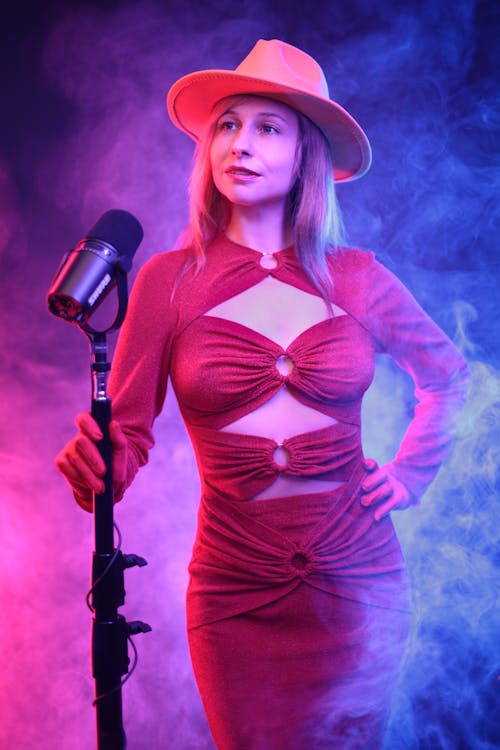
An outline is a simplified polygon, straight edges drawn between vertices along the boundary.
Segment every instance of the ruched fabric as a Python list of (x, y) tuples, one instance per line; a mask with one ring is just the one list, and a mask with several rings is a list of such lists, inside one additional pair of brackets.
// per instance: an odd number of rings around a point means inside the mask
[[(186, 423), (202, 426), (222, 427), (266, 402), (283, 387), (295, 398), (307, 406), (339, 420), (359, 425), (362, 396), (372, 381), (374, 356), (373, 344), (366, 332), (350, 315), (342, 315), (319, 322), (302, 332), (288, 347), (284, 348), (262, 334), (236, 322), (207, 314), (197, 318), (179, 334), (171, 369), (172, 379)], [(281, 358), (286, 358), (291, 368), (290, 374), (284, 374), (277, 368)]]
[[(336, 481), (347, 481), (351, 476), (354, 468), (362, 457), (360, 430), (358, 426), (337, 422), (328, 427), (288, 438), (279, 443), (272, 439), (191, 426), (188, 431), (195, 446), (200, 475), (203, 479), (203, 490), (213, 496), (221, 496), (231, 500), (245, 500), (258, 494), (270, 486), (280, 475)], [(281, 465), (275, 461), (276, 448), (283, 448), (286, 461)], [(242, 512), (238, 505), (235, 512)]]
[[(367, 604), (405, 611), (410, 609), (404, 561), (390, 516), (378, 522), (361, 506), (359, 486), (365, 472), (362, 464), (358, 464), (349, 481), (339, 489), (318, 494), (241, 503), (234, 503), (213, 495), (203, 496), (199, 511), (197, 535), (189, 570), (191, 577), (188, 593), (188, 629), (246, 612), (281, 598), (303, 583), (325, 592)], [(282, 513), (295, 514), (296, 526), (291, 537), (280, 529)], [(316, 511), (321, 501), (321, 514), (312, 527), (309, 522), (311, 501)]]

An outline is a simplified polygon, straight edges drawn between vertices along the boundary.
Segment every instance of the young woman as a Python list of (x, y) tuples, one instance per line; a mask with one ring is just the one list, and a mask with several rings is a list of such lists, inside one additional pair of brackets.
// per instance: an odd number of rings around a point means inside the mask
[[(279, 41), (260, 41), (235, 71), (200, 71), (178, 80), (167, 95), (172, 122), (199, 142), (191, 182), (191, 224), (181, 249), (153, 257), (139, 273), (116, 351), (110, 385), (115, 418), (111, 425), (116, 496), (119, 500), (153, 445), (152, 425), (162, 406), (170, 377), (196, 454), (202, 490), (187, 600), (187, 620), (193, 668), (215, 743), (220, 750), (309, 750), (313, 748), (376, 749), (382, 742), (390, 698), (409, 628), (409, 593), (405, 566), (389, 513), (417, 503), (449, 449), (454, 414), (463, 400), (467, 366), (459, 353), (400, 283), (367, 252), (341, 246), (341, 224), (335, 200), (334, 182), (360, 177), (370, 166), (371, 149), (360, 126), (330, 98), (321, 68), (306, 53)], [(360, 415), (362, 396), (372, 381), (375, 352), (387, 352), (415, 381), (418, 406), (395, 459), (382, 468), (362, 454)], [(73, 488), (79, 504), (91, 511), (93, 492), (103, 492), (103, 464), (95, 445), (101, 434), (89, 414), (77, 417), (79, 432), (55, 461)]]

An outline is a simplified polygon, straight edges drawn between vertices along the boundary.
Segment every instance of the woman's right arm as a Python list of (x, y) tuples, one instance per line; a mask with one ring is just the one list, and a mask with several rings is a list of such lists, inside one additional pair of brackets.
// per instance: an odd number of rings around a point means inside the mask
[[(110, 437), (113, 448), (113, 483), (116, 502), (120, 500), (141, 465), (146, 463), (149, 450), (154, 443), (152, 428), (154, 420), (161, 410), (166, 392), (171, 344), (176, 322), (176, 314), (170, 299), (170, 293), (179, 263), (178, 252), (156, 255), (142, 267), (133, 288), (126, 317), (118, 340), (110, 377), (109, 392), (112, 402), (112, 420), (110, 424)], [(76, 502), (91, 513), (93, 494), (103, 492), (105, 467), (96, 444), (102, 437), (100, 428), (87, 411), (76, 417), (78, 432), (56, 457), (56, 466), (72, 487)]]

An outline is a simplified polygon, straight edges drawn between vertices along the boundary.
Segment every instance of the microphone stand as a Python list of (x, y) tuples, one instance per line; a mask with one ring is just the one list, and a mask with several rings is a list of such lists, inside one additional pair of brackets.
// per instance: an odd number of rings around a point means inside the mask
[[(97, 739), (97, 750), (126, 750), (126, 737), (123, 726), (122, 705), (122, 676), (129, 672), (129, 663), (127, 644), (131, 635), (152, 630), (150, 626), (140, 621), (127, 622), (117, 611), (125, 602), (124, 568), (147, 565), (146, 560), (134, 554), (124, 555), (114, 544), (114, 524), (113, 511), (114, 501), (112, 467), (112, 445), (109, 435), (109, 425), (111, 418), (111, 400), (107, 394), (107, 381), (111, 366), (107, 358), (106, 332), (121, 325), (125, 315), (127, 300), (126, 275), (120, 271), (118, 278), (119, 309), (114, 323), (105, 331), (97, 331), (85, 323), (79, 326), (87, 336), (91, 345), (92, 400), (91, 413), (101, 429), (104, 438), (97, 444), (106, 467), (104, 479), (105, 489), (103, 493), (94, 493), (94, 528), (95, 548), (92, 561), (92, 586), (86, 599), (93, 614), (91, 641), (92, 657), (92, 673), (95, 683), (95, 700)], [(129, 640), (136, 654), (136, 648)]]

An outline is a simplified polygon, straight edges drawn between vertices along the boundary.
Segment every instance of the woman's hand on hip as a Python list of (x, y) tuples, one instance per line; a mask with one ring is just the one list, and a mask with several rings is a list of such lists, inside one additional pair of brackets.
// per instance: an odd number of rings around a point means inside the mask
[(374, 459), (364, 459), (364, 465), (367, 473), (361, 484), (361, 505), (375, 509), (374, 518), (377, 522), (391, 511), (405, 509), (414, 504), (412, 497), (406, 486), (392, 475), (385, 466), (380, 467)]

